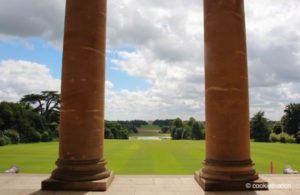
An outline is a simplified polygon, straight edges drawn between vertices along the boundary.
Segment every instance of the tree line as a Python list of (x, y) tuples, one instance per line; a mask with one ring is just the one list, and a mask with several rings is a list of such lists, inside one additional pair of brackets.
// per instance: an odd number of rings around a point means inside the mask
[[(43, 91), (39, 94), (29, 94), (22, 97), (19, 102), (13, 103), (4, 101), (0, 102), (0, 146), (11, 144), (23, 143), (38, 142), (42, 141), (46, 142), (59, 139), (60, 100), (60, 94), (56, 91)], [(137, 128), (148, 123), (146, 121), (138, 120), (131, 121), (105, 121), (105, 138), (110, 139), (128, 139), (130, 133), (136, 133), (138, 132)]]
[(60, 95), (55, 91), (42, 91), (41, 94), (33, 94), (25, 95), (20, 101), (16, 103), (6, 102), (0, 102), (0, 145), (14, 144), (19, 142), (24, 143), (44, 141), (50, 141), (58, 138), (58, 133), (60, 101)]
[(129, 139), (129, 134), (132, 133), (138, 133), (138, 127), (142, 126), (140, 125), (145, 125), (148, 123), (145, 121), (141, 120), (123, 121), (107, 121), (106, 119), (105, 123), (105, 127), (104, 138), (107, 139)]
[[(294, 143), (300, 143), (300, 104), (295, 103), (291, 103), (286, 105), (284, 111), (284, 115), (282, 116), (280, 121), (273, 121), (268, 119), (263, 115), (266, 114), (262, 111), (257, 112), (250, 120), (250, 137), (253, 141), (260, 142), (271, 142)], [(164, 133), (170, 132), (172, 139), (205, 139), (205, 122), (196, 121), (192, 116), (188, 121), (183, 121), (179, 118), (173, 119), (160, 120), (156, 120), (152, 123), (161, 127), (161, 132)]]
[(280, 121), (271, 121), (265, 117), (263, 111), (258, 112), (251, 118), (250, 123), (251, 134), (250, 135), (252, 140), (259, 142), (271, 142), (294, 143), (300, 143), (300, 104), (293, 103), (286, 105), (284, 111), (284, 115), (282, 116)]
[(195, 118), (191, 117), (187, 121), (183, 121), (182, 119), (178, 117), (179, 118), (173, 119), (159, 120), (155, 120), (152, 124), (160, 126), (162, 134), (163, 133), (170, 133), (173, 140), (187, 139), (191, 139), (196, 140), (205, 139), (205, 122), (196, 121)]
[[(19, 102), (13, 103), (4, 101), (0, 103), (0, 146), (9, 144), (48, 141), (57, 140), (59, 136), (60, 98), (60, 94), (56, 91), (43, 91), (39, 94), (29, 94), (22, 97)], [(257, 112), (250, 120), (250, 138), (259, 142), (265, 142), (300, 143), (300, 104), (293, 103), (286, 105), (284, 113), (280, 121), (272, 121), (266, 118), (263, 111)], [(161, 129), (161, 133), (170, 133), (173, 140), (184, 139), (195, 139), (193, 140), (205, 139), (205, 122), (196, 121), (192, 116), (188, 121), (184, 121), (179, 118), (174, 119), (158, 120), (153, 121), (152, 125), (158, 125)], [(141, 120), (134, 120), (130, 121), (105, 121), (104, 132), (105, 139), (128, 139), (130, 133), (138, 133), (138, 126), (149, 124), (145, 121)]]

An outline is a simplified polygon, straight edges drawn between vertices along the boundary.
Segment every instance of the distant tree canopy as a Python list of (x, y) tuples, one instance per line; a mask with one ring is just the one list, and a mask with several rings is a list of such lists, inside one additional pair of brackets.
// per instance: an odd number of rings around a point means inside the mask
[(285, 113), (282, 119), (283, 124), (283, 128), (285, 132), (291, 135), (295, 135), (295, 137), (297, 133), (300, 129), (300, 104), (291, 103), (285, 107), (284, 112)]
[[(60, 111), (60, 94), (56, 91), (43, 91), (39, 94), (29, 94), (22, 97), (19, 103), (0, 102), (0, 146), (12, 143), (29, 142), (50, 141), (59, 137), (59, 132), (58, 134)], [(105, 121), (105, 138), (112, 139), (128, 139), (129, 132), (138, 133), (137, 128), (142, 125), (146, 125), (147, 121), (137, 120), (131, 121), (120, 121), (116, 122), (112, 121)]]
[(264, 117), (264, 112), (260, 111), (253, 116), (250, 121), (250, 137), (256, 141), (261, 141), (265, 142), (269, 141), (273, 142), (292, 143), (296, 142), (300, 143), (300, 104), (292, 103), (287, 105), (286, 104), (284, 111), (284, 115), (282, 116), (280, 121), (270, 121)]
[(170, 128), (171, 130), (171, 135), (172, 139), (185, 139), (185, 135), (187, 134), (189, 130), (187, 129), (183, 129), (183, 123), (181, 119), (180, 118), (176, 118), (172, 123)]
[(264, 116), (264, 112), (260, 111), (257, 113), (251, 118), (250, 123), (250, 137), (256, 141), (260, 142), (264, 142), (269, 141), (270, 130), (269, 130), (268, 126), (268, 122), (266, 118)]
[(179, 118), (177, 118), (172, 122), (170, 127), (172, 140), (173, 139), (193, 139), (197, 140), (201, 139), (205, 139), (204, 127), (201, 123), (197, 121), (192, 117), (187, 121), (184, 121), (184, 122)]
[(137, 128), (143, 125), (145, 125), (148, 123), (145, 121), (141, 120), (123, 121), (107, 121), (106, 119), (105, 124), (105, 139), (128, 139), (130, 133), (138, 133), (138, 129)]
[(127, 129), (123, 128), (119, 122), (111, 121), (105, 121), (105, 139), (128, 139), (129, 137), (129, 133)]
[(280, 134), (282, 131), (282, 127), (280, 122), (278, 120), (273, 126), (272, 132), (276, 134)]
[(192, 127), (192, 131), (191, 138), (196, 140), (205, 139), (204, 125), (203, 124), (199, 122), (195, 122), (192, 126), (191, 129)]
[(170, 127), (168, 126), (162, 126), (161, 129), (161, 133), (166, 133), (170, 131)]
[(151, 124), (156, 125), (161, 127), (166, 126), (171, 126), (171, 124), (173, 120), (174, 119), (170, 119), (160, 120), (158, 119), (152, 122), (154, 123)]
[(60, 99), (60, 93), (59, 95), (57, 91), (42, 91), (41, 94), (32, 94), (26, 95), (19, 101), (24, 104), (28, 107), (28, 106), (32, 106), (36, 112), (37, 112), (46, 119), (47, 122), (51, 122), (55, 121), (59, 122)]
[[(39, 94), (28, 94), (21, 98), (20, 102), (15, 103), (5, 102), (0, 102), (0, 145), (33, 142), (46, 141), (50, 141), (54, 139), (58, 139), (59, 135), (60, 95), (57, 91), (43, 91)], [(300, 143), (300, 104), (292, 103), (287, 105), (284, 110), (284, 114), (280, 121), (271, 121), (267, 119), (262, 111), (255, 114), (250, 120), (250, 137), (256, 141), (270, 141), (274, 142), (279, 141), (285, 143), (292, 143), (296, 142)], [(156, 120), (151, 124), (160, 126), (161, 132), (165, 133), (170, 132), (172, 139), (195, 139), (193, 140), (205, 139), (205, 122), (201, 122), (190, 116), (188, 121), (184, 121), (179, 118), (162, 120)], [(142, 120), (134, 120), (130, 121), (105, 121), (105, 139), (128, 139), (130, 133), (138, 133), (138, 128), (143, 125), (147, 125), (147, 122)]]
[(130, 121), (116, 121), (121, 124), (121, 126), (129, 131), (129, 132), (138, 133), (138, 129), (136, 129), (143, 125), (147, 125), (148, 123), (146, 121), (140, 120), (134, 120)]
[(51, 140), (58, 138), (59, 111), (60, 103), (60, 95), (55, 91), (44, 91), (39, 94), (32, 94), (26, 95), (21, 99), (19, 103), (0, 102), (0, 107), (0, 145), (5, 145), (10, 143), (27, 142), (52, 141)]

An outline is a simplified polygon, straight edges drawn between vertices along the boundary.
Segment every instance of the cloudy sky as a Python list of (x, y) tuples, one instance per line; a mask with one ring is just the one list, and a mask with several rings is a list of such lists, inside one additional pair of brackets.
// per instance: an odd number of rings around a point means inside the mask
[[(204, 120), (204, 91), (203, 38), (203, 19), (202, 0), (174, 0), (170, 1), (152, 0), (108, 0), (107, 52), (106, 93), (106, 119), (114, 120), (121, 119), (144, 119), (148, 120), (180, 117), (186, 119), (192, 115), (199, 120)], [(65, 0), (0, 0), (0, 101), (17, 101), (25, 94), (47, 90), (60, 90), (62, 46)], [(251, 115), (260, 110), (265, 111), (267, 117), (274, 120), (280, 119), (285, 105), (292, 102), (300, 102), (300, 0), (246, 0), (245, 4), (247, 31), (250, 98), (250, 109)]]

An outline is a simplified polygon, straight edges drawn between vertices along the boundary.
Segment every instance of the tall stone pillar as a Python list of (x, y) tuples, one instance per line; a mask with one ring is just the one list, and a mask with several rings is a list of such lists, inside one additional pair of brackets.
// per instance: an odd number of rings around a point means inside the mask
[(106, 0), (66, 0), (66, 6), (65, 25), (63, 55), (62, 81), (61, 90), (61, 104), (59, 148), (59, 157), (56, 163), (57, 167), (52, 173), (51, 178), (42, 182), (42, 190), (106, 190), (113, 177), (113, 173), (105, 168), (106, 162), (103, 155), (104, 129), (105, 65), (106, 43)]
[(245, 28), (244, 0), (204, 0), (204, 30), (205, 52), (205, 86), (206, 108), (206, 158), (204, 161), (204, 167), (199, 171), (195, 173), (195, 178), (204, 190), (210, 191), (225, 190), (243, 190), (252, 189), (253, 183), (258, 184), (267, 184), (259, 179), (257, 173), (253, 167), (253, 163), (250, 157), (250, 143), (249, 110), (248, 84), (247, 65), (246, 36)]

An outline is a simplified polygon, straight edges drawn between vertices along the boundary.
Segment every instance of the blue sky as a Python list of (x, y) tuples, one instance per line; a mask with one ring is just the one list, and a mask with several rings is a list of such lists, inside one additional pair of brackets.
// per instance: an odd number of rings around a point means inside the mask
[[(191, 115), (199, 120), (205, 120), (204, 67), (203, 14), (202, 0), (175, 0), (171, 1), (151, 0), (108, 0), (107, 29), (106, 82), (105, 116), (107, 120), (118, 120), (139, 119), (150, 120), (180, 117), (187, 120)], [(24, 95), (30, 93), (37, 93), (43, 90), (60, 90), (65, 1), (59, 0), (31, 0), (21, 1), (1, 0), (0, 12), (0, 101), (17, 101)], [(283, 114), (284, 106), (292, 102), (300, 103), (300, 0), (246, 0), (245, 7), (248, 57), (250, 116), (261, 110), (265, 112), (267, 117), (274, 120), (279, 120)]]
[(119, 51), (131, 52), (135, 52), (137, 50), (134, 48), (118, 48), (120, 49), (113, 50), (109, 50), (109, 52), (107, 52), (106, 59), (106, 80), (108, 80), (114, 83), (114, 88), (117, 90), (127, 89), (132, 91), (133, 90), (145, 90), (150, 87), (150, 86), (151, 85), (141, 78), (132, 76), (129, 76), (127, 72), (122, 71), (117, 68), (115, 64), (111, 63), (113, 59), (117, 60), (121, 60), (118, 54)]
[[(25, 40), (16, 39), (8, 41), (0, 41), (0, 61), (5, 60), (13, 59), (17, 60), (21, 60), (32, 61), (40, 64), (44, 64), (50, 69), (51, 73), (54, 78), (61, 79), (62, 50), (55, 48), (48, 44), (45, 40), (38, 38), (30, 39), (23, 41)], [(106, 79), (113, 83), (116, 90), (126, 89), (131, 90), (146, 90), (150, 85), (144, 80), (138, 77), (130, 76), (125, 72), (117, 69), (115, 65), (110, 61), (113, 59), (119, 59), (117, 52), (120, 51), (124, 51), (131, 52), (135, 51), (135, 48), (120, 48), (116, 50), (111, 50), (107, 52), (106, 63)]]
[(51, 70), (51, 74), (56, 78), (60, 79), (61, 77), (62, 51), (50, 46), (48, 43), (41, 39), (29, 39), (25, 41), (24, 40), (16, 39), (8, 41), (0, 41), (0, 60), (6, 60), (11, 59), (20, 60), (33, 61), (41, 64), (45, 64)]

